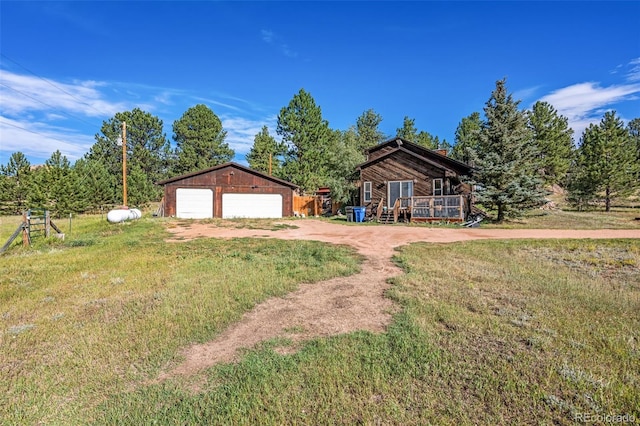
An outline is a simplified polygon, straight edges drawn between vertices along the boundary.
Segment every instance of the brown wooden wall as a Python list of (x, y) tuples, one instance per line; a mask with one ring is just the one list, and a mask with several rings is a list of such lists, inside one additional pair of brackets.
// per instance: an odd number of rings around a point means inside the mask
[(395, 150), (393, 149), (397, 149), (397, 144), (392, 144), (394, 145), (388, 145), (380, 147), (374, 150), (368, 154), (367, 162), (368, 161), (373, 160), (375, 159), (383, 156), (389, 152)]
[(413, 188), (413, 195), (418, 196), (429, 196), (433, 195), (433, 178), (442, 178), (444, 186), (444, 195), (452, 193), (452, 184), (446, 176), (444, 170), (440, 169), (404, 152), (398, 152), (395, 154), (387, 157), (381, 160), (368, 165), (361, 169), (361, 177), (360, 200), (364, 199), (364, 188), (362, 183), (367, 181), (372, 182), (372, 203), (362, 204), (370, 207), (370, 204), (377, 204), (382, 196), (385, 200), (385, 206), (387, 201), (387, 186), (385, 182), (392, 181), (405, 181), (409, 180), (414, 181)]
[(208, 188), (214, 190), (214, 201), (213, 211), (214, 217), (222, 218), (222, 194), (229, 193), (282, 194), (283, 203), (283, 216), (293, 216), (293, 198), (294, 192), (292, 188), (232, 166), (230, 166), (189, 177), (165, 184), (164, 190), (165, 210), (165, 216), (176, 216), (176, 188)]

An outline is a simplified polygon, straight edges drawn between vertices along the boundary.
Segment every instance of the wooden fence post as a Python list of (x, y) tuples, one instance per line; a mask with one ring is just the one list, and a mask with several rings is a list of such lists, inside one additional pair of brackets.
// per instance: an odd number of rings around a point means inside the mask
[(29, 232), (30, 230), (30, 217), (29, 211), (25, 211), (24, 213), (23, 211), (23, 221), (24, 225), (22, 233), (23, 245), (24, 246), (29, 246), (30, 242)]

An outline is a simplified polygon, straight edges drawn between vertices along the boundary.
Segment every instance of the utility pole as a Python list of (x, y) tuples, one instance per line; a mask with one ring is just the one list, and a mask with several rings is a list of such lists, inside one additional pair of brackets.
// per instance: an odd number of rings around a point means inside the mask
[(123, 207), (127, 207), (127, 186), (126, 163), (127, 153), (126, 130), (126, 122), (122, 121), (122, 144), (123, 160), (122, 162), (123, 166), (122, 170), (123, 178)]
[(270, 152), (269, 157), (269, 169), (268, 167), (269, 172), (269, 176), (273, 175), (272, 174), (272, 155)]

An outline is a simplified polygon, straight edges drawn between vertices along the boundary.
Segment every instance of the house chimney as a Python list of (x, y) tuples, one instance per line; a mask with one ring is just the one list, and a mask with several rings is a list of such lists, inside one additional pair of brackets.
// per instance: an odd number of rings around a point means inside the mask
[(446, 156), (447, 156), (447, 150), (445, 149), (437, 149), (436, 152), (441, 155)]

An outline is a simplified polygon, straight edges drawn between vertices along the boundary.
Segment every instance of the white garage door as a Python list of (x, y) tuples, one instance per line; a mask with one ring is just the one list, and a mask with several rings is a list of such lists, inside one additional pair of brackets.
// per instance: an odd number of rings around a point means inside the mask
[(213, 218), (213, 191), (209, 189), (183, 188), (178, 188), (176, 191), (176, 216), (180, 218), (192, 219)]
[(222, 218), (281, 218), (283, 213), (282, 209), (283, 203), (281, 194), (244, 194), (226, 193), (222, 195)]

